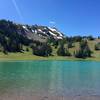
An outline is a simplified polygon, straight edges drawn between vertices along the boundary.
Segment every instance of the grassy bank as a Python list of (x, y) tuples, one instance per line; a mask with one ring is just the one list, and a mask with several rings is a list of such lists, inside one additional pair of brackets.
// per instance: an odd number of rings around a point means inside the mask
[(21, 53), (11, 53), (7, 55), (4, 55), (3, 53), (1, 54), (0, 55), (0, 60), (2, 61), (3, 60), (7, 61), (8, 60), (73, 60), (78, 61), (76, 60), (80, 60), (84, 61), (82, 60), (87, 61), (89, 60), (94, 61), (100, 61), (100, 58), (99, 57), (95, 57), (83, 59), (72, 57), (68, 57), (56, 56), (42, 57), (33, 55), (28, 53), (23, 53), (25, 54)]
[[(100, 61), (100, 51), (95, 51), (94, 48), (95, 43), (99, 40), (94, 40), (96, 41), (89, 41), (89, 46), (93, 52), (93, 56), (92, 54), (93, 57), (84, 59), (76, 58), (72, 56), (73, 57), (65, 57), (57, 56), (56, 52), (57, 50), (53, 48), (53, 55), (55, 56), (45, 57), (36, 56), (32, 54), (32, 50), (30, 48), (29, 52), (19, 53), (8, 53), (8, 55), (6, 55), (1, 52), (0, 53), (0, 58), (1, 62), (3, 60), (81, 60), (88, 61), (86, 60), (96, 61)], [(73, 51), (77, 50), (78, 46), (79, 48), (79, 43), (75, 43), (75, 47), (74, 47), (68, 50), (72, 53), (70, 54), (73, 54)]]

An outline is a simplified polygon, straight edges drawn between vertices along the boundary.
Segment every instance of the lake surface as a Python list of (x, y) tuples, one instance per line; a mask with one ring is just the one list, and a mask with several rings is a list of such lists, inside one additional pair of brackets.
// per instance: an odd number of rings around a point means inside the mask
[[(80, 61), (37, 61), (19, 61), (15, 62), (0, 62), (0, 100), (52, 100), (54, 99), (49, 99), (49, 97), (60, 97), (53, 100), (77, 100), (79, 99), (74, 99), (72, 98), (79, 97), (87, 97), (89, 96), (93, 98), (93, 97), (97, 96), (98, 98), (98, 100), (100, 100), (100, 62), (92, 62), (88, 61), (84, 62)], [(69, 99), (65, 99), (62, 97), (66, 97), (66, 98), (70, 97)], [(91, 99), (87, 99), (85, 100), (89, 100)]]

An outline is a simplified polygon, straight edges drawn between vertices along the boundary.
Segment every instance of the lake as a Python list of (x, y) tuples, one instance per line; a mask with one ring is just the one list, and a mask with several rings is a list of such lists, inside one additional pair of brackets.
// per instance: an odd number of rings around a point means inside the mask
[(7, 62), (0, 62), (0, 100), (100, 100), (100, 62), (95, 62), (89, 61), (83, 62), (85, 61), (9, 61)]

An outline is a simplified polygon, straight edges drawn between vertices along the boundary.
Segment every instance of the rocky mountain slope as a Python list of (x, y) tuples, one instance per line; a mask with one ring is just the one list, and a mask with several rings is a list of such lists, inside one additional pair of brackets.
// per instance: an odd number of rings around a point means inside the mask
[(0, 20), (0, 32), (3, 32), (9, 34), (13, 34), (14, 33), (19, 34), (23, 36), (28, 38), (28, 39), (42, 42), (46, 42), (47, 39), (50, 38), (48, 39), (52, 38), (56, 40), (63, 39), (65, 37), (64, 34), (57, 29), (53, 27), (54, 28), (45, 26), (33, 25), (30, 26), (28, 25), (17, 24), (10, 21), (4, 20)]

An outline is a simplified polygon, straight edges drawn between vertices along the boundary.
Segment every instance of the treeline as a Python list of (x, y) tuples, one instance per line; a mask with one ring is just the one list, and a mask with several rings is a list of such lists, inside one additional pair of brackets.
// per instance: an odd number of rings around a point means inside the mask
[[(79, 49), (78, 47), (77, 50), (74, 50), (73, 54), (71, 54), (70, 49), (71, 48), (75, 47), (74, 43), (76, 42), (70, 41), (69, 43), (69, 40), (65, 42), (62, 42), (63, 40), (61, 42), (58, 46), (57, 53), (58, 56), (73, 56), (77, 58), (83, 58), (92, 57), (93, 50), (92, 52), (88, 44), (88, 40), (84, 39), (82, 39), (79, 43), (78, 41), (79, 45)], [(65, 41), (65, 40), (64, 39), (64, 41)]]
[[(56, 50), (56, 54), (59, 56), (66, 56), (70, 57), (68, 56), (73, 56), (77, 58), (83, 58), (92, 57), (93, 52), (90, 48), (90, 44), (89, 46), (88, 41), (92, 40), (91, 41), (95, 40), (96, 39), (91, 36), (84, 37), (78, 36), (74, 36), (76, 37), (71, 37), (67, 38), (69, 37), (62, 39), (64, 40), (57, 40), (59, 41), (55, 40), (48, 40), (48, 42), (47, 42), (48, 44), (41, 44), (33, 46), (34, 47), (33, 49), (33, 53), (34, 55), (43, 56), (51, 56), (51, 55), (53, 56), (52, 52), (54, 51), (52, 50)], [(78, 46), (76, 51), (75, 49), (72, 54), (72, 52), (70, 52), (70, 48), (75, 48), (75, 43), (79, 44), (79, 48)], [(100, 44), (99, 42), (95, 44), (94, 49), (95, 50), (100, 50)], [(55, 49), (52, 49), (53, 48)]]
[(92, 40), (96, 39), (92, 36), (74, 36), (72, 37), (66, 37), (67, 41), (72, 42), (80, 42), (84, 39)]
[[(33, 41), (31, 40), (30, 40), (23, 36), (19, 34), (18, 35), (17, 29), (18, 31), (18, 26), (12, 22), (11, 21), (1, 20), (0, 21), (0, 51), (4, 52), (6, 54), (9, 52), (21, 52), (23, 48), (22, 49), (23, 45), (28, 45)], [(21, 30), (21, 26), (19, 26), (20, 28)]]

